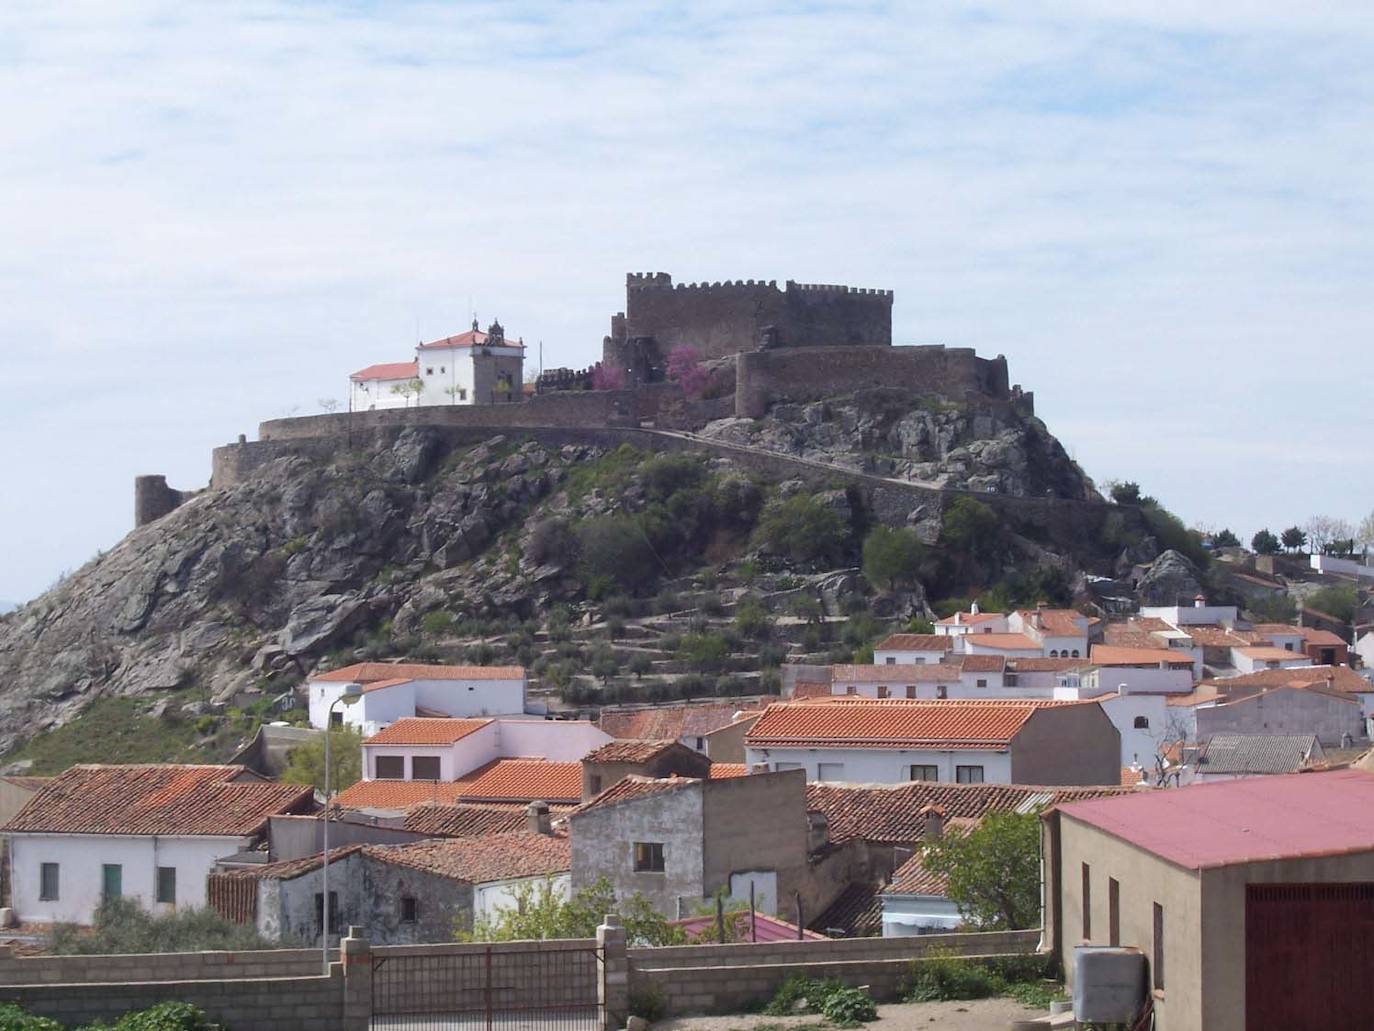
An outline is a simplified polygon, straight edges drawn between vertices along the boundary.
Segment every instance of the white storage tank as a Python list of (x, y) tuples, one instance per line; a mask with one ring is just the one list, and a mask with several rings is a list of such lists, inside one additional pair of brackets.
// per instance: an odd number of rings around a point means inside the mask
[(1087, 1023), (1129, 1023), (1137, 1016), (1144, 1002), (1148, 983), (1146, 959), (1139, 949), (1125, 947), (1077, 946), (1074, 952), (1073, 1013), (1076, 1021)]

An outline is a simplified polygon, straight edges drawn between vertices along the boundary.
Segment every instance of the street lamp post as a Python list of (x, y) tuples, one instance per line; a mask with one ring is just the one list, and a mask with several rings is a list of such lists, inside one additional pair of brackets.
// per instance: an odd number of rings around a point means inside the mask
[(328, 877), (329, 857), (329, 834), (331, 787), (331, 767), (330, 744), (333, 713), (339, 704), (349, 705), (360, 699), (362, 694), (360, 686), (351, 684), (346, 686), (342, 694), (330, 704), (327, 710), (324, 743), (324, 805), (322, 867), (322, 894), (321, 899), (322, 921), (322, 961), (324, 974), (329, 975), (330, 957), (329, 941), (330, 929), (330, 913)]

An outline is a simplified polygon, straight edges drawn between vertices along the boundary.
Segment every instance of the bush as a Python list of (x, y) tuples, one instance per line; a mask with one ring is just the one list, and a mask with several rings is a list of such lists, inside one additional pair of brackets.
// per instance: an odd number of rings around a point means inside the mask
[(630, 1015), (642, 1018), (652, 1023), (661, 1020), (667, 1013), (667, 1004), (661, 989), (653, 984), (646, 987), (633, 990), (629, 993), (628, 1008)]
[(427, 613), (422, 617), (421, 626), (424, 633), (429, 636), (439, 636), (450, 630), (454, 622), (453, 614), (445, 610), (439, 609)]
[(864, 541), (862, 552), (862, 567), (865, 578), (875, 587), (895, 590), (900, 584), (912, 584), (918, 579), (925, 556), (925, 546), (915, 531), (909, 528), (895, 528), (879, 525), (872, 530)]
[(867, 993), (860, 989), (845, 987), (829, 993), (820, 1005), (820, 1013), (838, 1028), (851, 1028), (877, 1019), (877, 1011), (875, 1003)]
[(660, 561), (645, 533), (635, 519), (627, 516), (606, 516), (585, 521), (578, 530), (577, 537), (580, 554), (581, 580), (590, 588), (595, 583), (600, 589), (597, 593), (610, 595), (612, 583), (622, 589), (634, 593), (647, 589), (656, 582), (661, 571)]
[(745, 639), (762, 640), (770, 636), (773, 625), (771, 614), (757, 597), (751, 595), (740, 600), (735, 609), (735, 630)]
[(753, 534), (753, 545), (797, 563), (833, 562), (843, 557), (848, 541), (848, 528), (835, 511), (816, 499), (805, 495), (794, 496), (771, 503), (764, 509)]
[(904, 998), (913, 1002), (981, 999), (997, 994), (997, 984), (991, 972), (982, 964), (958, 956), (951, 952), (936, 950), (913, 962), (911, 980)]
[[(222, 1025), (209, 1022), (202, 1010), (190, 1004), (179, 1002), (166, 1002), (143, 1011), (124, 1014), (108, 1031), (222, 1031)], [(99, 1024), (81, 1031), (104, 1031)]]
[(729, 654), (729, 647), (725, 639), (720, 635), (711, 633), (697, 633), (684, 636), (678, 649), (678, 658), (700, 672), (707, 673), (717, 672), (722, 669)]
[(253, 926), (234, 923), (211, 909), (184, 908), (165, 915), (152, 915), (131, 898), (113, 897), (104, 900), (96, 910), (94, 924), (89, 931), (76, 925), (60, 923), (53, 926), (50, 941), (51, 952), (60, 955), (95, 954), (135, 954), (206, 951), (244, 951), (282, 948), (284, 943), (263, 938)]
[(838, 1027), (855, 1027), (861, 1023), (876, 1019), (876, 1008), (872, 1000), (864, 990), (848, 987), (838, 980), (816, 980), (797, 975), (785, 979), (763, 1011), (770, 1015), (784, 1016), (803, 1012), (825, 1016)]
[(56, 1021), (47, 1018), (30, 1015), (13, 1003), (0, 1004), (0, 1031), (64, 1031), (63, 1025)]

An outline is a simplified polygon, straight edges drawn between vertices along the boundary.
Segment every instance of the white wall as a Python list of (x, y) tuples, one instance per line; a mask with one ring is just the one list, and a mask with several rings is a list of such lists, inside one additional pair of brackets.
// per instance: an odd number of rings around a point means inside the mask
[(746, 761), (751, 767), (756, 763), (768, 763), (770, 770), (799, 768), (805, 770), (808, 781), (820, 781), (819, 763), (843, 764), (842, 778), (827, 778), (849, 783), (902, 783), (910, 780), (909, 767), (913, 765), (937, 765), (940, 782), (956, 782), (956, 765), (983, 765), (985, 783), (1011, 783), (1011, 760), (1009, 751), (969, 749), (951, 750), (828, 748), (823, 749), (774, 747), (766, 749), (746, 747)]
[(882, 937), (901, 937), (943, 932), (955, 929), (962, 925), (963, 919), (956, 904), (947, 899), (930, 896), (884, 896), (882, 898)]
[(1087, 637), (1083, 636), (1042, 636), (1041, 641), (1042, 654), (1049, 657), (1089, 658), (1089, 651)]
[(420, 402), (425, 405), (470, 405), (474, 403), (474, 368), (470, 348), (451, 348), (417, 349), (419, 378), (425, 383)]
[(1325, 555), (1314, 554), (1310, 556), (1311, 567), (1319, 572), (1342, 574), (1367, 579), (1374, 579), (1374, 568), (1357, 562)]
[(894, 664), (931, 664), (938, 663), (944, 659), (947, 653), (943, 650), (924, 650), (920, 651), (910, 650), (874, 650), (874, 664), (889, 664), (889, 660)]
[(756, 911), (773, 916), (778, 915), (778, 891), (776, 870), (731, 872), (729, 886), (729, 901), (749, 904), (752, 884)]
[(959, 639), (963, 646), (961, 650), (969, 654), (998, 655), (1008, 658), (1029, 658), (1046, 656), (1047, 652), (1038, 647), (1016, 648), (1000, 648), (984, 645), (979, 642), (977, 634), (971, 634)]
[(1303, 653), (1299, 652), (1288, 654), (1282, 659), (1259, 658), (1245, 655), (1241, 648), (1231, 648), (1232, 665), (1242, 674), (1248, 674), (1270, 668), (1291, 668), (1312, 665), (1311, 659)]
[(1188, 625), (1209, 624), (1232, 625), (1238, 620), (1238, 608), (1231, 606), (1208, 606), (1196, 607), (1190, 606), (1141, 607), (1140, 616), (1146, 618), (1158, 618), (1179, 627)]
[[(216, 861), (247, 847), (251, 839), (231, 837), (168, 837), (103, 835), (15, 834), (10, 837), (13, 906), (20, 921), (42, 923), (61, 921), (89, 924), (101, 898), (104, 864), (121, 864), (123, 896), (137, 899), (149, 910), (172, 909), (155, 904), (157, 866), (177, 868), (177, 908), (202, 907), (206, 904), (206, 878)], [(59, 863), (59, 898), (54, 901), (39, 900), (42, 863)]]
[[(1126, 693), (1099, 697), (1098, 701), (1121, 735), (1121, 766), (1128, 766), (1138, 762), (1148, 770), (1154, 770), (1153, 759), (1165, 734), (1170, 714), (1166, 695)], [(1136, 728), (1134, 724), (1137, 717), (1148, 720), (1148, 727)]]
[(1171, 669), (1128, 667), (1101, 667), (1086, 671), (1080, 678), (1081, 696), (1085, 698), (1095, 697), (1099, 693), (1117, 692), (1123, 684), (1132, 692), (1167, 694), (1178, 694), (1190, 692), (1195, 684), (1191, 669)]
[(612, 741), (612, 737), (588, 721), (531, 720), (497, 720), (494, 725), (498, 728), (500, 755), (507, 758), (539, 757), (558, 762), (580, 761), (588, 752)]
[(415, 680), (415, 705), (439, 711), (455, 717), (473, 717), (524, 714), (527, 681), (521, 678), (508, 680), (483, 679), (479, 680)]
[(407, 381), (404, 379), (356, 381), (350, 380), (351, 410), (359, 412), (396, 408), (409, 407), (417, 404), (417, 398), (412, 394), (408, 399), (403, 395), (392, 392), (392, 388)]
[(495, 920), (498, 916), (498, 909), (514, 909), (518, 903), (517, 889), (523, 885), (532, 885), (538, 893), (540, 884), (547, 882), (557, 898), (566, 899), (570, 892), (570, 874), (564, 873), (545, 877), (514, 879), (484, 883), (474, 885), (473, 904), (473, 920)]

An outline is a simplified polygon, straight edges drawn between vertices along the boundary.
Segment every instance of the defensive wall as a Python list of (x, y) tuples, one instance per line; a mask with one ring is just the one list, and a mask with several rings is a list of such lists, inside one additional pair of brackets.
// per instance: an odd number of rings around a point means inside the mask
[[(745, 1011), (768, 999), (789, 975), (838, 979), (852, 986), (867, 985), (879, 1001), (898, 997), (911, 973), (911, 963), (935, 950), (976, 958), (1035, 954), (1041, 931), (957, 933), (886, 939), (819, 940), (627, 949), (622, 927), (603, 924), (595, 939), (373, 947), (352, 927), (328, 973), (321, 973), (321, 954), (314, 949), (194, 954), (16, 958), (9, 947), (0, 947), (0, 1000), (70, 1024), (115, 1020), (124, 1013), (168, 1001), (188, 1002), (203, 1008), (211, 1021), (262, 1031), (367, 1031), (374, 1018), (395, 1012), (382, 1009), (385, 999), (406, 999), (416, 1022), (459, 997), (475, 962), (496, 973), (495, 983), (516, 982), (506, 973), (543, 971), (538, 988), (539, 1004), (550, 1011), (579, 1009), (593, 998), (604, 1008), (604, 1028), (622, 1027), (633, 996), (642, 993), (662, 998), (667, 1015)], [(493, 1016), (504, 1023), (528, 1003), (502, 988), (491, 993)], [(568, 964), (559, 956), (599, 950), (596, 964)]]

